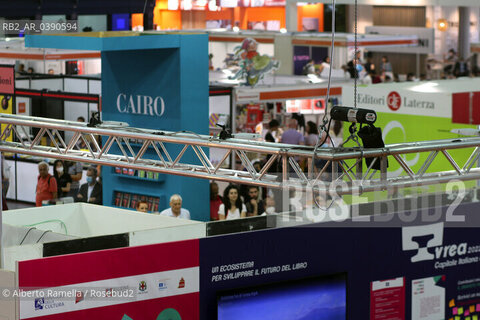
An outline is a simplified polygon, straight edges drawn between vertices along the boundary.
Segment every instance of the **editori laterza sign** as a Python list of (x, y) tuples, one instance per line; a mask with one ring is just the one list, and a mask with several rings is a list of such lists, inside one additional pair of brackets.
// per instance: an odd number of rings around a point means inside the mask
[(387, 95), (375, 96), (371, 94), (365, 93), (357, 93), (357, 103), (366, 105), (370, 105), (387, 106), (393, 111), (397, 111), (401, 107), (432, 110), (435, 109), (435, 101), (421, 100), (416, 98), (404, 96), (403, 97), (397, 92), (393, 91)]
[(165, 110), (165, 104), (164, 99), (160, 96), (153, 97), (146, 95), (131, 95), (120, 93), (117, 97), (117, 110), (121, 113), (125, 113), (143, 115), (151, 116), (160, 117), (164, 114)]

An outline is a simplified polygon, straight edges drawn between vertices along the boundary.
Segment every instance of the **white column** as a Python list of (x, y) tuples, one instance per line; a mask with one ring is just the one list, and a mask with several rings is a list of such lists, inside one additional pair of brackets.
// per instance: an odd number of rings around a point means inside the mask
[(298, 31), (297, 28), (297, 1), (293, 0), (287, 0), (286, 3), (286, 28), (288, 32), (293, 32)]
[(459, 7), (459, 21), (458, 44), (458, 57), (466, 59), (470, 54), (470, 7)]

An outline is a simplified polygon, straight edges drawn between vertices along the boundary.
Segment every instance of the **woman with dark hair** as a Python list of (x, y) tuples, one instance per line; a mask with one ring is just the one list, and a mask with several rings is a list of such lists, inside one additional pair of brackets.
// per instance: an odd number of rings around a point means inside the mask
[(54, 163), (54, 176), (57, 182), (57, 187), (58, 197), (66, 197), (70, 190), (71, 185), (72, 181), (70, 174), (68, 174), (68, 172), (64, 163), (62, 160), (56, 160)]
[(311, 146), (315, 146), (318, 140), (318, 137), (319, 133), (317, 127), (315, 123), (311, 121), (308, 121), (307, 123), (306, 130), (305, 141), (305, 145)]
[(237, 186), (233, 185), (229, 185), (224, 191), (223, 204), (221, 204), (219, 208), (218, 213), (219, 220), (229, 220), (242, 218), (246, 217), (246, 212), (247, 210), (241, 199), (239, 195), (239, 190)]
[(330, 131), (330, 138), (332, 143), (332, 147), (339, 147), (343, 142), (343, 123), (340, 121), (335, 120), (333, 124), (333, 130)]

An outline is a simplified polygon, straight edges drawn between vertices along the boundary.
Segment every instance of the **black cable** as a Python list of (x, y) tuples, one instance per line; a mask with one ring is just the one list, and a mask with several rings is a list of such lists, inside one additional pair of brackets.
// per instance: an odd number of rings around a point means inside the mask
[(21, 241), (19, 245), (22, 245), (26, 238), (30, 232), (32, 230), (37, 228), (33, 227), (31, 228), (27, 231), (25, 235)]
[(53, 231), (49, 230), (46, 230), (48, 231), (43, 232), (41, 236), (39, 238), (36, 243), (40, 243), (39, 242), (46, 233), (51, 232)]
[(146, 9), (146, 7), (148, 0), (145, 0), (143, 14), (144, 16)]

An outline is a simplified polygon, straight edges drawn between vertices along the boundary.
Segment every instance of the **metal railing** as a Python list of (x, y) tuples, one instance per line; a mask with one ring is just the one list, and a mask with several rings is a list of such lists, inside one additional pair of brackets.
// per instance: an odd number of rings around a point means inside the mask
[[(134, 169), (199, 178), (285, 189), (296, 187), (318, 187), (318, 192), (359, 193), (377, 190), (444, 183), (454, 179), (465, 181), (480, 179), (480, 169), (478, 165), (480, 154), (480, 138), (476, 137), (389, 145), (383, 148), (373, 149), (366, 149), (358, 147), (345, 149), (319, 148), (314, 156), (314, 147), (234, 139), (221, 140), (216, 137), (186, 132), (174, 132), (127, 127), (117, 123), (105, 123), (96, 127), (88, 127), (86, 123), (13, 115), (0, 115), (0, 151)], [(420, 167), (417, 171), (405, 160), (407, 155), (413, 153), (425, 153), (427, 158), (420, 163)], [(209, 148), (223, 149), (226, 153), (219, 162), (213, 165), (207, 154)], [(240, 159), (241, 167), (237, 170), (221, 168), (232, 153)], [(254, 167), (249, 158), (248, 153), (256, 153), (258, 157), (269, 160), (262, 162), (260, 170)], [(398, 176), (392, 176), (387, 167), (387, 158), (391, 168), (395, 162), (404, 171)], [(446, 159), (446, 166), (440, 171), (433, 170), (432, 165), (440, 156)], [(455, 158), (451, 152), (460, 149), (468, 150), (469, 157)], [(70, 132), (74, 137), (67, 142), (62, 137), (61, 132)], [(52, 146), (41, 145), (42, 137), (48, 137)], [(363, 164), (364, 157), (374, 159), (368, 167)], [(77, 142), (83, 142), (87, 150), (78, 150)], [(342, 191), (335, 190), (339, 182), (343, 184)], [(306, 164), (302, 170), (299, 159), (305, 160)], [(30, 133), (33, 128), (38, 132), (33, 137)], [(321, 164), (316, 163), (318, 158), (324, 160)], [(103, 144), (96, 140), (100, 135)], [(188, 150), (191, 156), (185, 156)]]

